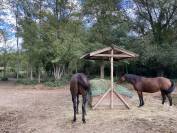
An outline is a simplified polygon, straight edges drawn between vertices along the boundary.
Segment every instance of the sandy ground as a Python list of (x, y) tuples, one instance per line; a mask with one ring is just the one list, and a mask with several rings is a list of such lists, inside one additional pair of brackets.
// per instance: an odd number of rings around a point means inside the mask
[[(77, 117), (77, 122), (73, 124), (71, 122), (73, 116), (72, 105), (70, 94), (68, 87), (60, 89), (44, 89), (42, 85), (37, 87), (29, 86), (17, 85), (13, 83), (9, 82), (4, 83), (0, 81), (0, 133), (177, 133), (177, 106), (169, 107), (167, 102), (163, 107), (160, 100), (159, 93), (154, 96), (147, 94), (145, 96), (145, 106), (141, 108), (137, 108), (138, 100), (136, 94), (129, 102), (131, 109), (129, 110), (119, 106), (112, 110), (105, 108), (99, 108), (95, 110), (88, 110), (86, 118), (87, 122), (86, 124), (82, 124), (81, 117), (81, 112)], [(173, 95), (175, 104), (177, 103), (176, 101), (177, 95), (175, 94)]]

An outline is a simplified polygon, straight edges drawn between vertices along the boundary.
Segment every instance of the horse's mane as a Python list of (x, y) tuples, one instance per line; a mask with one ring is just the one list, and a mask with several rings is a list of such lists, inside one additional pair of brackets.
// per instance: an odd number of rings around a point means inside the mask
[(125, 74), (125, 78), (129, 81), (131, 82), (131, 81), (135, 82), (139, 80), (141, 80), (142, 77), (137, 75), (131, 74)]
[[(78, 83), (83, 89), (88, 90), (90, 89), (90, 84), (87, 78), (84, 74), (80, 73), (78, 75), (78, 80), (77, 78)], [(85, 77), (85, 81), (84, 79)]]

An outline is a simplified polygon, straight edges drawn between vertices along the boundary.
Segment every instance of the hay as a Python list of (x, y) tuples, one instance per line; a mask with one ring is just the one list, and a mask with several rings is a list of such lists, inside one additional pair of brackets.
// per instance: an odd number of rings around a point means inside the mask
[[(100, 79), (94, 79), (90, 81), (91, 85), (92, 96), (96, 96), (104, 94), (110, 86), (110, 80)], [(133, 93), (126, 88), (122, 86), (115, 84), (114, 85), (116, 92), (120, 94), (131, 98), (133, 95)]]

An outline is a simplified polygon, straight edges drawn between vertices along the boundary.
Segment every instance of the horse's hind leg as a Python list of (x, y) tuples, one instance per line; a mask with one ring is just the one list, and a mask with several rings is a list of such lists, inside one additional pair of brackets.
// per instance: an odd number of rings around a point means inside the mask
[(168, 98), (170, 105), (171, 107), (172, 105), (172, 98), (170, 93), (166, 94)]
[(144, 105), (143, 95), (141, 91), (137, 91), (139, 98), (140, 103), (139, 106), (140, 107)]
[(76, 120), (76, 110), (77, 109), (76, 105), (77, 107), (76, 102), (76, 96), (74, 94), (72, 97), (73, 106), (74, 114), (73, 122), (77, 121)]
[(162, 104), (164, 104), (166, 100), (165, 92), (161, 91), (162, 99)]
[(77, 95), (77, 115), (79, 112), (79, 95)]
[(86, 123), (85, 116), (86, 112), (86, 108), (87, 96), (85, 94), (83, 97), (82, 110), (82, 119), (83, 123)]

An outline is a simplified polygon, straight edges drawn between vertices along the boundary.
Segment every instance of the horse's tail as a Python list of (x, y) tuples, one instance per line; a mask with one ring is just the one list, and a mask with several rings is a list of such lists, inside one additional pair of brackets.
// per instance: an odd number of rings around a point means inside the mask
[(86, 92), (87, 90), (87, 98), (89, 106), (90, 107), (92, 107), (92, 95), (91, 86), (89, 80), (88, 81), (87, 77), (80, 75), (78, 77), (78, 83)]
[(168, 89), (163, 91), (167, 94), (172, 93), (175, 89), (176, 87), (174, 82), (170, 80), (171, 82), (171, 87)]

